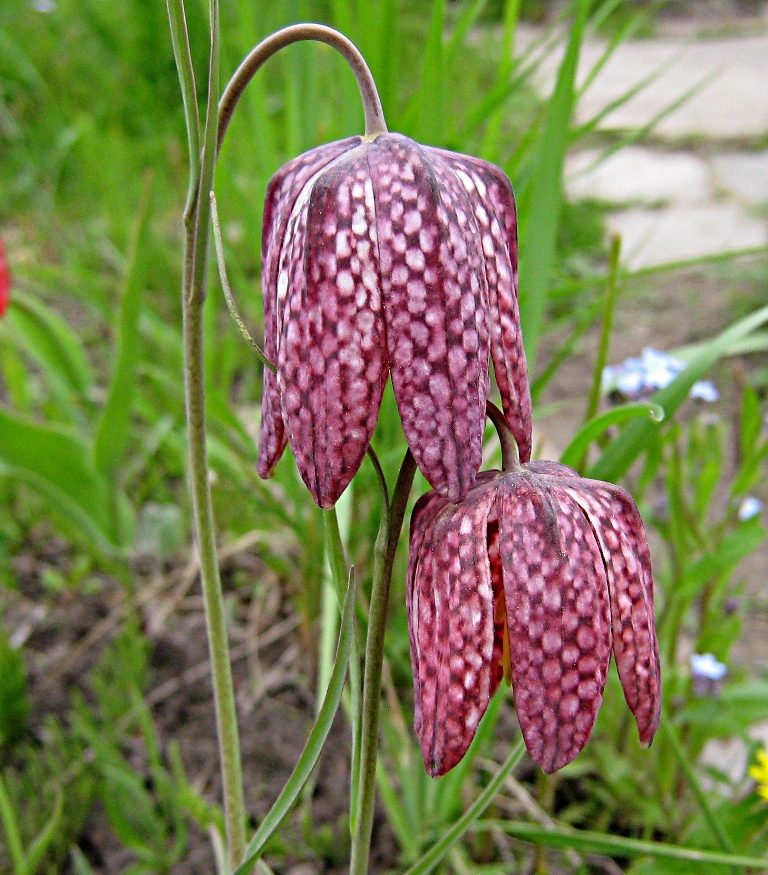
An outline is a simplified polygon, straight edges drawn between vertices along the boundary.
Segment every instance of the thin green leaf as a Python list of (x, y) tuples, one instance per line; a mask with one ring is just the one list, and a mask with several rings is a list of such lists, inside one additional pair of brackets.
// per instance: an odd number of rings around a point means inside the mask
[(136, 374), (139, 358), (139, 319), (143, 288), (143, 278), (141, 268), (142, 244), (147, 226), (151, 189), (151, 177), (148, 176), (132, 236), (120, 310), (117, 321), (117, 350), (116, 361), (104, 407), (98, 423), (94, 440), (94, 456), (97, 467), (106, 478), (114, 479), (131, 433), (130, 427), (136, 384)]
[(94, 467), (89, 448), (82, 439), (63, 427), (55, 424), (41, 425), (0, 409), (0, 464), (7, 466), (9, 474), (24, 480), (46, 496), (66, 516), (102, 549), (109, 551), (116, 547), (115, 533), (111, 523), (110, 494), (108, 483)]
[(22, 875), (26, 872), (26, 859), (18, 826), (18, 822), (12, 802), (8, 794), (1, 773), (0, 775), (0, 815), (8, 848), (15, 873)]
[(339, 705), (346, 675), (353, 634), (353, 610), (355, 599), (355, 588), (354, 575), (350, 573), (344, 605), (336, 660), (324, 701), (297, 765), (274, 804), (263, 820), (247, 848), (244, 861), (233, 875), (248, 875), (269, 838), (275, 832), (297, 798), (304, 784), (314, 768), (321, 753)]
[(457, 60), (460, 53), (464, 48), (467, 37), (487, 3), (487, 0), (469, 0), (464, 6), (454, 24), (453, 30), (445, 48), (446, 72), (450, 76), (450, 68)]
[(405, 860), (412, 860), (417, 857), (419, 850), (419, 837), (413, 823), (405, 808), (401, 803), (389, 774), (388, 768), (379, 759), (377, 763), (376, 774), (377, 784), (382, 802), (386, 810), (388, 822), (395, 834)]
[(74, 395), (81, 404), (87, 404), (93, 381), (93, 373), (89, 362), (74, 332), (62, 318), (42, 301), (20, 289), (15, 288), (6, 323), (17, 336), (17, 342), (23, 346), (45, 372), (47, 377), (62, 389)]
[(551, 830), (530, 823), (514, 821), (486, 820), (475, 823), (474, 830), (489, 832), (499, 830), (520, 840), (557, 848), (570, 848), (581, 852), (625, 856), (652, 856), (657, 858), (696, 862), (729, 867), (737, 866), (750, 867), (762, 872), (768, 871), (768, 860), (734, 854), (719, 853), (663, 843), (651, 842), (629, 838), (561, 827)]
[(561, 456), (560, 461), (564, 464), (574, 467), (578, 464), (594, 440), (602, 436), (609, 427), (620, 424), (636, 418), (648, 419), (657, 424), (664, 420), (664, 409), (658, 405), (648, 402), (637, 402), (618, 406), (591, 420), (579, 430)]
[[(521, 735), (507, 759), (494, 777), (483, 791), (461, 817), (449, 828), (444, 831), (441, 837), (432, 848), (417, 861), (413, 866), (408, 869), (405, 875), (425, 875), (433, 870), (455, 843), (464, 833), (473, 828), (480, 816), (491, 803), (506, 778), (519, 762), (526, 750), (524, 742)], [(246, 875), (239, 872), (235, 875)]]
[(446, 128), (445, 121), (445, 96), (444, 83), (445, 57), (443, 43), (443, 35), (445, 27), (445, 10), (446, 0), (433, 0), (429, 32), (425, 49), (420, 84), (406, 114), (409, 132), (417, 140), (436, 146), (443, 146)]
[(666, 715), (662, 712), (661, 719), (661, 728), (684, 775), (694, 795), (709, 826), (723, 850), (731, 854), (735, 853), (735, 848), (702, 788), (692, 765), (688, 759), (674, 727)]
[(565, 55), (560, 67), (555, 90), (548, 104), (544, 124), (530, 174), (519, 200), (521, 217), (520, 238), (520, 305), (521, 321), (529, 369), (535, 372), (535, 359), (546, 306), (548, 286), (553, 265), (562, 196), (562, 172), (569, 136), (575, 98), (575, 78), (585, 26), (590, 6), (590, 0), (577, 0), (575, 14)]
[(34, 875), (53, 840), (55, 838), (61, 822), (63, 813), (63, 793), (60, 787), (57, 787), (53, 810), (44, 827), (31, 844), (27, 853), (26, 871), (27, 875)]
[(77, 846), (73, 846), (71, 852), (74, 875), (96, 875), (96, 873), (81, 850)]

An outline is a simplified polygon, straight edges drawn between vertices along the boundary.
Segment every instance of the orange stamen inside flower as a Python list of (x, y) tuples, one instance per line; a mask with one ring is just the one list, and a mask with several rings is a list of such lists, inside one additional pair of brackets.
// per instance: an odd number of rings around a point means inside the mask
[(492, 673), (495, 679), (503, 675), (508, 686), (512, 685), (511, 655), (506, 606), (502, 576), (502, 569), (499, 552), (499, 534), (498, 521), (489, 519), (487, 534), (488, 554), (489, 558), (494, 599), (494, 665)]

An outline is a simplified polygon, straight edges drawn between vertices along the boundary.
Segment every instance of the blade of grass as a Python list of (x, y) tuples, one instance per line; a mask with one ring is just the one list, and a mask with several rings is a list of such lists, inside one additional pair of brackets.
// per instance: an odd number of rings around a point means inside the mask
[(304, 784), (313, 770), (322, 751), (340, 702), (348, 665), (353, 634), (353, 610), (355, 598), (354, 574), (350, 572), (344, 605), (336, 660), (325, 699), (295, 768), (280, 794), (248, 845), (243, 862), (233, 875), (248, 875), (268, 840), (278, 827), (299, 795)]
[(12, 862), (14, 873), (27, 873), (26, 857), (21, 840), (16, 814), (0, 773), (0, 815), (2, 821), (8, 849)]
[(61, 426), (51, 423), (44, 425), (14, 415), (0, 409), (0, 465), (6, 465), (12, 475), (24, 480), (47, 497), (65, 517), (70, 518), (81, 533), (85, 535), (101, 550), (112, 553), (117, 545), (115, 532), (113, 528), (108, 484), (93, 465), (90, 448), (79, 436)]
[(466, 832), (471, 829), (485, 809), (490, 805), (507, 776), (519, 762), (526, 750), (524, 742), (521, 735), (509, 755), (496, 774), (476, 800), (452, 826), (444, 831), (441, 837), (431, 849), (427, 852), (411, 867), (406, 871), (405, 875), (425, 875), (433, 870), (455, 843)]
[(136, 371), (139, 360), (140, 333), (138, 324), (143, 294), (143, 276), (140, 268), (151, 199), (152, 177), (148, 174), (145, 184), (131, 240), (120, 309), (117, 318), (116, 344), (117, 348), (116, 360), (104, 407), (98, 422), (94, 439), (94, 459), (98, 468), (106, 478), (112, 480), (116, 477), (120, 462), (131, 435), (131, 422), (136, 385)]
[(688, 784), (696, 799), (707, 822), (723, 851), (732, 854), (736, 854), (736, 849), (708, 800), (695, 773), (693, 766), (689, 761), (678, 738), (674, 727), (666, 715), (661, 714), (661, 728), (683, 773)]
[(582, 852), (621, 856), (650, 856), (655, 858), (694, 862), (727, 867), (735, 866), (752, 868), (759, 872), (768, 872), (768, 860), (743, 855), (720, 853), (657, 842), (653, 842), (562, 827), (551, 831), (530, 823), (514, 821), (487, 820), (476, 822), (472, 829), (476, 831), (490, 832), (499, 830), (519, 840), (557, 848), (569, 848)]
[(610, 340), (613, 324), (613, 314), (615, 305), (621, 246), (621, 237), (613, 236), (610, 243), (608, 274), (606, 280), (605, 286), (599, 343), (592, 376), (592, 383), (584, 418), (584, 425), (593, 419), (597, 413), (600, 399), (602, 383), (602, 375), (608, 359)]
[(34, 875), (37, 871), (43, 858), (51, 844), (56, 837), (63, 815), (63, 793), (60, 787), (57, 787), (53, 811), (40, 832), (30, 846), (26, 856), (26, 875)]
[(602, 436), (609, 427), (620, 424), (636, 418), (650, 418), (655, 424), (664, 421), (664, 409), (658, 405), (648, 402), (637, 402), (619, 406), (610, 410), (586, 423), (576, 434), (562, 454), (560, 459), (561, 463), (578, 469), (581, 461), (592, 442)]
[(74, 394), (80, 404), (87, 407), (90, 402), (89, 394), (93, 384), (93, 373), (88, 359), (74, 332), (63, 318), (35, 296), (15, 287), (6, 323), (18, 336), (18, 344), (32, 355), (51, 381), (57, 381), (67, 393)]
[(553, 265), (562, 195), (562, 171), (569, 135), (575, 99), (575, 79), (585, 26), (590, 7), (590, 0), (577, 0), (566, 53), (560, 67), (554, 92), (547, 106), (544, 124), (530, 174), (518, 202), (521, 216), (520, 231), (520, 304), (521, 324), (529, 370), (535, 372), (536, 354), (546, 308), (548, 286)]

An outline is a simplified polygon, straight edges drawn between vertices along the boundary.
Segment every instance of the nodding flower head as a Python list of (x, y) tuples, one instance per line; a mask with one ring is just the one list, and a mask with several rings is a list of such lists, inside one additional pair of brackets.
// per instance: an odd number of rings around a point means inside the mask
[(530, 393), (520, 330), (517, 296), (517, 236), (515, 206), (510, 182), (498, 168), (481, 160), (417, 144), (405, 136), (385, 133), (373, 138), (351, 138), (314, 149), (281, 168), (269, 184), (264, 213), (262, 275), (265, 355), (277, 365), (277, 375), (265, 370), (258, 471), (263, 478), (271, 474), (288, 441), (300, 471), (316, 502), (325, 508), (333, 505), (359, 468), (373, 434), (387, 377), (391, 377), (405, 435), (419, 468), (434, 488), (453, 502), (467, 495), (481, 462), (489, 363), (492, 359), (506, 419), (518, 443), (523, 462), (530, 457), (531, 433)]
[(570, 467), (539, 460), (512, 473), (482, 472), (464, 502), (454, 504), (433, 491), (419, 499), (412, 517), (407, 592), (407, 604), (415, 693), (415, 727), (429, 774), (445, 774), (465, 755), (479, 722), (503, 675), (513, 684), (516, 709), (526, 745), (532, 757), (546, 773), (568, 764), (586, 744), (598, 713), (612, 651), (627, 702), (636, 719), (641, 742), (649, 745), (658, 726), (660, 710), (660, 671), (653, 611), (653, 585), (647, 541), (641, 518), (631, 497), (618, 486), (581, 478)]
[(0, 319), (4, 316), (10, 301), (10, 293), (12, 282), (9, 268), (6, 259), (4, 246), (2, 238), (0, 236)]

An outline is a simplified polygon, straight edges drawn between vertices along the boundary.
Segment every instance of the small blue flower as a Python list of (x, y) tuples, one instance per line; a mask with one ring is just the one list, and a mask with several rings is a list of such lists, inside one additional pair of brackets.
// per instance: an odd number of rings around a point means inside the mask
[(704, 401), (710, 403), (717, 401), (719, 398), (719, 392), (711, 382), (707, 381), (697, 381), (690, 390), (689, 397)]
[(727, 666), (723, 663), (719, 662), (713, 654), (709, 653), (702, 654), (693, 654), (690, 660), (691, 664), (692, 676), (711, 681), (721, 681), (727, 674)]
[(746, 521), (758, 516), (762, 511), (762, 502), (753, 496), (747, 496), (742, 500), (737, 513), (739, 520)]
[[(666, 353), (647, 347), (642, 350), (641, 357), (633, 357), (626, 359), (621, 365), (605, 367), (602, 376), (602, 389), (605, 394), (616, 393), (628, 400), (640, 400), (669, 385), (687, 367), (686, 363)], [(711, 382), (699, 381), (692, 386), (690, 397), (709, 402), (716, 401), (720, 394)]]
[(728, 672), (727, 666), (717, 660), (713, 653), (693, 654), (690, 659), (693, 690), (694, 695), (698, 697), (716, 697), (721, 693), (722, 683)]

